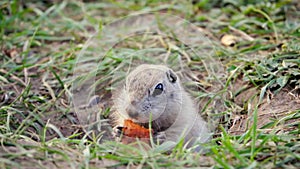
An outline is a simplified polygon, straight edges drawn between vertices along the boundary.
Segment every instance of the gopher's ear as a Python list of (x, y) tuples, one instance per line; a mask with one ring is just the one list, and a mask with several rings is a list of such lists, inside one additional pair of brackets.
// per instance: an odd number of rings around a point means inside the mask
[(171, 70), (168, 70), (166, 73), (168, 78), (171, 83), (175, 83), (177, 81), (177, 77), (175, 73)]

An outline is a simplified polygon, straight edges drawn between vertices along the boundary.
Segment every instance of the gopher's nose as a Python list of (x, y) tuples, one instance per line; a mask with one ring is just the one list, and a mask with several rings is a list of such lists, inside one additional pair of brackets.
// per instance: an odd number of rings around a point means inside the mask
[(138, 113), (134, 107), (130, 106), (129, 105), (126, 109), (126, 111), (130, 118), (137, 118), (138, 117)]

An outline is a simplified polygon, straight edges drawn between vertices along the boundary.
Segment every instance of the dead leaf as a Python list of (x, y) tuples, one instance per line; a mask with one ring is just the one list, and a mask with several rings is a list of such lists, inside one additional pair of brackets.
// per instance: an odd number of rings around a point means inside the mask
[(4, 53), (8, 56), (12, 58), (16, 58), (19, 54), (19, 53), (16, 48), (11, 48), (13, 49), (4, 49)]

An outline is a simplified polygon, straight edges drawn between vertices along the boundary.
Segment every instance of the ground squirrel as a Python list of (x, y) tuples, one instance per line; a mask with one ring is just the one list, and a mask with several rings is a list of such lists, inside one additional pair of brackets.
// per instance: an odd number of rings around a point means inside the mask
[(183, 88), (178, 77), (174, 72), (174, 71), (167, 67), (162, 65), (156, 65), (144, 64), (137, 67), (127, 76), (124, 87), (117, 91), (114, 95), (114, 106), (115, 111), (112, 115), (116, 123), (115, 131), (120, 133), (120, 127), (122, 127), (125, 119), (130, 119), (136, 123), (146, 127), (149, 127), (150, 116), (152, 119), (151, 126), (155, 133), (153, 138), (165, 138), (163, 140), (178, 142), (180, 138), (183, 138), (189, 147), (196, 141), (203, 143), (209, 139), (209, 131), (206, 122), (200, 117), (193, 101), (187, 92)]

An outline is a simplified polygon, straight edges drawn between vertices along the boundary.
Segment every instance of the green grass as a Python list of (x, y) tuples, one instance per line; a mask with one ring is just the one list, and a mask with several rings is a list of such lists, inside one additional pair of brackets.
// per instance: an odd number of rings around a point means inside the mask
[[(0, 1), (0, 158), (0, 168), (24, 168), (28, 167), (43, 168), (85, 168), (118, 167), (171, 168), (203, 167), (224, 168), (300, 168), (299, 138), (300, 130), (299, 88), (300, 84), (300, 21), (294, 18), (300, 17), (299, 2), (285, 0), (271, 1), (202, 1), (198, 3), (192, 3), (185, 1), (159, 1), (121, 2), (117, 1), (93, 2), (64, 1), (60, 3), (19, 1)], [(99, 95), (108, 106), (101, 109), (101, 116), (107, 117), (110, 109), (109, 94), (115, 87), (113, 83), (123, 78), (131, 65), (136, 65), (143, 62), (158, 63), (166, 63), (177, 70), (181, 70), (184, 76), (191, 74), (198, 78), (185, 80), (184, 84), (195, 98), (202, 103), (202, 114), (207, 120), (216, 125), (215, 133), (211, 141), (203, 145), (208, 150), (204, 153), (194, 153), (193, 148), (187, 149), (181, 143), (168, 153), (163, 150), (171, 143), (150, 147), (141, 142), (134, 146), (126, 145), (113, 141), (106, 141), (102, 134), (93, 134), (84, 132), (72, 108), (71, 99), (73, 93), (72, 85), (84, 83), (95, 75), (95, 93)], [(180, 16), (201, 28), (214, 45), (212, 60), (218, 60), (223, 69), (205, 69), (215, 63), (191, 51), (188, 47), (175, 40), (174, 34), (169, 32), (169, 37), (141, 33), (118, 42), (103, 58), (99, 57), (100, 49), (92, 45), (80, 53), (85, 46), (88, 39), (98, 30), (102, 30), (115, 20), (130, 14), (149, 11), (161, 11)], [(223, 34), (234, 35), (238, 39), (232, 47), (221, 45), (220, 40)], [(247, 128), (241, 132), (236, 133), (232, 130), (244, 116)], [(277, 113), (265, 117), (263, 108), (269, 104)], [(75, 77), (74, 72), (81, 72), (84, 76)], [(212, 72), (214, 70), (222, 71), (222, 75)], [(184, 65), (185, 72), (180, 69), (179, 64)], [(251, 90), (255, 91), (249, 96), (245, 95)], [(295, 108), (287, 104), (293, 101)], [(260, 122), (265, 119), (270, 120), (265, 123)], [(94, 40), (102, 36), (97, 34)], [(205, 50), (213, 50), (206, 46)], [(276, 97), (282, 95), (282, 100)]]

